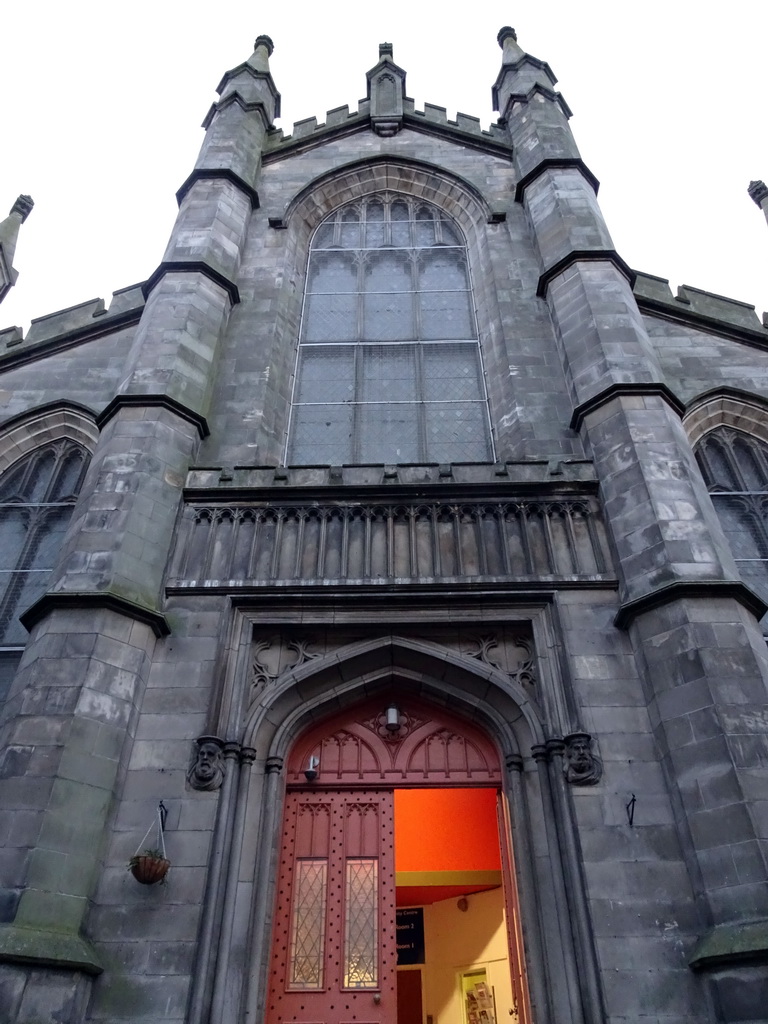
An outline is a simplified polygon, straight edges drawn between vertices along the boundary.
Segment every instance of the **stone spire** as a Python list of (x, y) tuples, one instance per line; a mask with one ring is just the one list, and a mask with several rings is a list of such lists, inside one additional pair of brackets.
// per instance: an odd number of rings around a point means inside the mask
[(752, 180), (748, 187), (748, 193), (755, 203), (763, 212), (768, 222), (768, 186), (761, 180)]
[(379, 62), (367, 74), (367, 97), (370, 102), (371, 122), (374, 131), (379, 135), (386, 137), (396, 135), (402, 126), (403, 114), (403, 104), (406, 97), (406, 72), (394, 63), (392, 43), (379, 44)]
[(0, 223), (0, 301), (2, 301), (17, 279), (18, 273), (13, 267), (13, 262), (20, 226), (24, 222), (34, 206), (33, 200), (28, 195), (20, 195), (16, 200), (11, 209), (7, 218)]
[[(554, 89), (558, 79), (547, 63), (525, 52), (518, 44), (515, 30), (507, 26), (500, 30), (497, 37), (502, 53), (502, 65), (491, 91), (494, 107), (516, 136), (515, 142), (522, 150), (515, 154), (519, 172), (522, 178), (544, 159), (579, 159), (579, 152), (568, 124), (571, 112), (562, 95)], [(523, 123), (512, 129), (509, 123), (516, 115)]]
[(225, 170), (254, 189), (260, 171), (262, 147), (266, 133), (280, 115), (280, 96), (269, 69), (269, 59), (275, 46), (268, 35), (259, 35), (255, 40), (253, 53), (247, 60), (225, 73), (217, 88), (220, 98), (210, 109), (203, 123), (206, 134), (196, 165), (196, 170)]

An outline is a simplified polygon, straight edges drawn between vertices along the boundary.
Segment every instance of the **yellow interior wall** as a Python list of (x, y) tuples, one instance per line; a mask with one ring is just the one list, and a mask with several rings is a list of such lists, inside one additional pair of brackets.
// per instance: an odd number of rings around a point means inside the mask
[(466, 896), (468, 910), (458, 910), (456, 897), (424, 907), (425, 939), (425, 965), (423, 975), (423, 1000), (425, 1017), (430, 1014), (433, 1024), (463, 1024), (464, 1016), (458, 976), (470, 970), (486, 969), (488, 984), (494, 988), (498, 1024), (509, 1021), (509, 1012), (513, 1006), (502, 888)]

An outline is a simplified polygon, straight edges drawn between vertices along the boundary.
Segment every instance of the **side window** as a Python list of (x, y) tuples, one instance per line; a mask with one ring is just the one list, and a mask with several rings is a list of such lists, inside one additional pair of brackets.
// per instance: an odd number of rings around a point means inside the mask
[[(750, 435), (730, 428), (721, 427), (705, 435), (696, 447), (696, 457), (743, 580), (768, 603), (768, 446)], [(768, 625), (768, 615), (763, 621), (764, 630)]]
[(17, 617), (44, 594), (50, 573), (55, 565), (59, 551), (89, 459), (88, 452), (73, 441), (59, 440), (40, 447), (11, 466), (0, 478), (0, 701), (5, 696), (28, 635)]
[(319, 226), (311, 243), (289, 432), (288, 465), (488, 461), (492, 459), (488, 412), (466, 250), (457, 226), (435, 206), (399, 194), (383, 192), (339, 209)]

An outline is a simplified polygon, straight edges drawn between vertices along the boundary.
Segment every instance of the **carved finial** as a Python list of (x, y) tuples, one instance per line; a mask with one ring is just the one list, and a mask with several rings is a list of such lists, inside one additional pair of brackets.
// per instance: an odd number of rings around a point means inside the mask
[(210, 791), (218, 789), (223, 781), (224, 771), (222, 755), (223, 745), (221, 740), (214, 736), (201, 736), (197, 740), (191, 763), (187, 773), (187, 779), (190, 786), (194, 789), (204, 791)]
[(254, 43), (254, 50), (258, 49), (261, 45), (267, 49), (267, 56), (270, 57), (274, 50), (274, 45), (272, 40), (268, 35), (262, 34), (257, 37)]
[(497, 36), (497, 40), (502, 50), (502, 68), (506, 65), (517, 64), (524, 56), (524, 52), (518, 44), (515, 30), (509, 26), (505, 26), (499, 32)]
[(599, 782), (602, 774), (602, 763), (600, 759), (592, 750), (592, 740), (590, 735), (586, 733), (575, 733), (565, 737), (566, 754), (564, 768), (566, 780), (570, 783), (576, 785), (594, 785)]
[(34, 203), (31, 196), (22, 194), (18, 196), (10, 211), (10, 215), (17, 213), (21, 216), (22, 223), (26, 220), (29, 214), (34, 207)]
[(379, 44), (379, 59), (381, 60), (386, 57), (393, 58), (393, 44), (388, 42), (384, 42)]
[(762, 207), (762, 203), (768, 196), (768, 186), (761, 180), (752, 180), (748, 187), (748, 193), (758, 207)]

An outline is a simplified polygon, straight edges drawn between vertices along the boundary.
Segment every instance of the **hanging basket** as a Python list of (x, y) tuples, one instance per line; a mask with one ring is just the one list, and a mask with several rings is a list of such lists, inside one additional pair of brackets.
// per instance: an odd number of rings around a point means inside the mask
[(146, 885), (152, 885), (164, 880), (170, 867), (170, 861), (158, 851), (145, 851), (144, 854), (134, 856), (129, 863), (129, 868), (134, 878), (140, 883)]
[[(140, 883), (146, 885), (151, 885), (164, 882), (170, 866), (170, 861), (167, 857), (164, 838), (166, 811), (164, 804), (161, 800), (158, 806), (156, 822), (152, 822), (136, 852), (130, 859), (128, 867), (135, 879)], [(157, 829), (157, 845), (154, 849), (149, 847), (142, 849), (156, 823)]]

